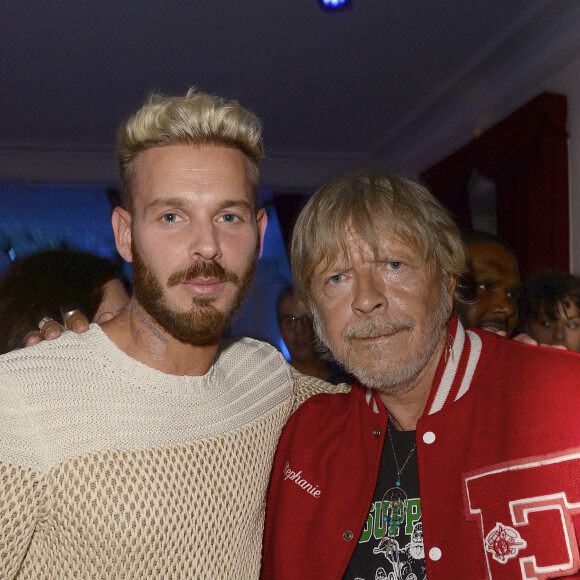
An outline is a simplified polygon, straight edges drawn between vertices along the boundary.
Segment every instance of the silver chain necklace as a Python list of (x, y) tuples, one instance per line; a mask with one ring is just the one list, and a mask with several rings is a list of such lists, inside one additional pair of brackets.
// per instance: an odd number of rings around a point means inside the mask
[(390, 428), (390, 425), (393, 419), (389, 419), (387, 429), (391, 447), (393, 454), (397, 470), (397, 475), (396, 486), (399, 487), (401, 486), (401, 477), (402, 473), (412, 456), (416, 449), (416, 442), (415, 442), (406, 459), (402, 466), (400, 468), (395, 450)]
[(397, 471), (397, 479), (394, 487), (387, 490), (382, 499), (383, 527), (383, 534), (378, 549), (381, 550), (384, 545), (385, 555), (388, 555), (398, 533), (398, 529), (405, 519), (408, 505), (408, 498), (406, 492), (401, 487), (401, 478), (403, 471), (416, 450), (416, 440), (406, 459), (400, 468), (390, 429), (390, 425), (393, 420), (389, 417), (387, 428), (388, 435)]

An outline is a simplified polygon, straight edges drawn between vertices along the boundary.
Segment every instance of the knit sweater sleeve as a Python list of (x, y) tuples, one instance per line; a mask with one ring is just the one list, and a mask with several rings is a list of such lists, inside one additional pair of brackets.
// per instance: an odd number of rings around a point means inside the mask
[(2, 441), (0, 463), (0, 578), (12, 579), (17, 575), (34, 533), (44, 511), (43, 506), (46, 495), (46, 477), (40, 466), (40, 453), (34, 456), (39, 449), (34, 431), (18, 396), (4, 387), (0, 387), (0, 441)]
[(309, 398), (314, 395), (325, 393), (333, 394), (336, 393), (345, 393), (350, 391), (351, 386), (345, 383), (337, 385), (333, 385), (315, 377), (304, 375), (294, 369), (292, 369), (295, 386), (295, 398), (293, 412), (304, 402)]

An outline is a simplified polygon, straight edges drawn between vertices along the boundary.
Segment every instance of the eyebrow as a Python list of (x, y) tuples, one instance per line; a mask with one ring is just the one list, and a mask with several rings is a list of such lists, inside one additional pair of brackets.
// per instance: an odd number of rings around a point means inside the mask
[(146, 209), (149, 209), (159, 207), (167, 207), (169, 206), (181, 208), (186, 207), (188, 204), (186, 198), (182, 197), (171, 197), (167, 198), (159, 198), (155, 199), (148, 205)]
[(245, 200), (241, 200), (239, 199), (235, 200), (226, 200), (218, 206), (218, 209), (224, 209), (230, 207), (236, 207), (242, 209), (246, 209), (250, 211), (252, 210), (252, 205)]
[[(169, 197), (167, 198), (158, 198), (154, 200), (147, 206), (146, 210), (153, 209), (159, 207), (167, 207), (186, 208), (191, 202), (185, 197)], [(252, 210), (252, 206), (247, 200), (233, 199), (226, 199), (216, 207), (218, 211), (230, 207), (235, 208), (246, 209), (250, 211)]]

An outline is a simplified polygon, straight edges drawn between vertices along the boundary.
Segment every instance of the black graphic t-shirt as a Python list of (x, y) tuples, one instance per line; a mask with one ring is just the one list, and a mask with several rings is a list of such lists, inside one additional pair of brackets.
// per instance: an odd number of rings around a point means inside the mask
[[(419, 486), (416, 453), (413, 453), (402, 473), (400, 487), (407, 493), (408, 503), (405, 518), (402, 522), (387, 554), (387, 535), (383, 533), (384, 529), (382, 500), (386, 492), (395, 486), (397, 471), (390, 441), (388, 435), (385, 440), (377, 484), (367, 520), (350, 563), (344, 576), (344, 580), (425, 580), (426, 576), (419, 492)], [(399, 432), (390, 425), (392, 439), (399, 466), (403, 465), (415, 443), (415, 431)]]

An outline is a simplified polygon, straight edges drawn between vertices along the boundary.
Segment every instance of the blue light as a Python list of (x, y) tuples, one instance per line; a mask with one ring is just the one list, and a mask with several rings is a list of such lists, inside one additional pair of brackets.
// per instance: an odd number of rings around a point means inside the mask
[(351, 8), (351, 0), (319, 0), (320, 5), (322, 9), (329, 11), (338, 11)]
[(288, 362), (291, 360), (291, 357), (287, 347), (284, 341), (281, 337), (279, 337), (278, 344), (278, 348), (282, 353), (285, 358)]

